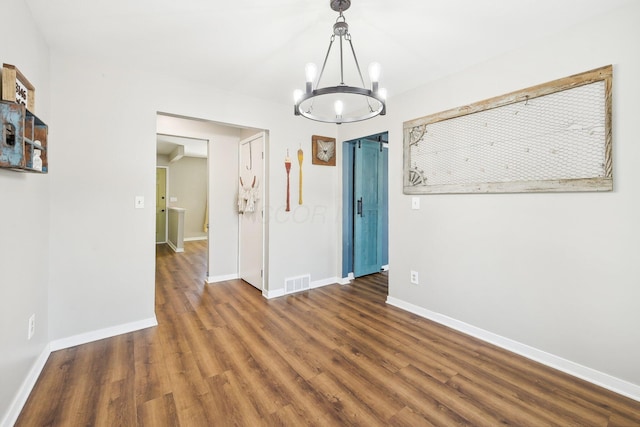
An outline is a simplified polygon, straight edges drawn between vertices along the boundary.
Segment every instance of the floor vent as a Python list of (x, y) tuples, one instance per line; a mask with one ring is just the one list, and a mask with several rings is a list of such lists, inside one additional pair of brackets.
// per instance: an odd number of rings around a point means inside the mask
[(295, 293), (301, 291), (310, 289), (310, 275), (303, 275), (301, 276), (293, 277), (289, 278), (285, 278), (285, 294)]

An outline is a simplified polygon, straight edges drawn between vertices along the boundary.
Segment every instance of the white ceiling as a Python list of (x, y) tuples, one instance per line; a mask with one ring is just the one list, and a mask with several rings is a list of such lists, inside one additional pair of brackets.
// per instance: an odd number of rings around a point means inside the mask
[[(216, 85), (223, 89), (290, 104), (293, 90), (304, 86), (304, 63), (313, 62), (320, 65), (326, 52), (337, 14), (330, 9), (328, 0), (91, 0), (26, 0), (40, 29), (52, 50), (106, 60)], [(358, 58), (363, 68), (374, 59), (384, 67), (381, 83), (391, 97), (429, 81), (460, 70), (606, 11), (638, 0), (397, 0), (352, 0), (352, 6), (345, 14)]]

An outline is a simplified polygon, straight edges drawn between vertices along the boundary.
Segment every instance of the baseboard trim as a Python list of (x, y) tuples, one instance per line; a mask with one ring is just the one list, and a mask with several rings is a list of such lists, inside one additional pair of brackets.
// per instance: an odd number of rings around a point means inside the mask
[(263, 290), (262, 295), (267, 299), (271, 299), (283, 296), (285, 295), (285, 290), (286, 289), (282, 288), (281, 289), (271, 290)]
[(209, 284), (239, 279), (239, 276), (236, 274), (232, 274), (230, 275), (210, 276), (207, 277), (206, 282)]
[(201, 236), (199, 237), (192, 237), (186, 238), (186, 236), (183, 240), (184, 242), (199, 241), (208, 240), (207, 236)]
[(84, 333), (61, 339), (52, 341), (50, 345), (51, 352), (103, 339), (151, 327), (157, 326), (157, 320), (155, 316), (154, 317), (133, 322)]
[(527, 358), (571, 375), (637, 401), (640, 401), (640, 386), (565, 359), (535, 348), (446, 316), (415, 305), (393, 297), (387, 297), (387, 303), (394, 306), (477, 338)]
[(5, 427), (9, 427), (14, 425), (19, 417), (20, 413), (26, 402), (42, 371), (51, 352), (50, 348), (50, 344), (47, 344), (31, 368), (27, 376), (22, 383), (20, 388), (10, 405), (7, 413), (2, 421), (0, 422), (0, 426)]
[(176, 253), (182, 253), (184, 252), (184, 248), (178, 248), (170, 241), (166, 241), (167, 245)]
[(315, 281), (310, 282), (310, 289), (314, 289), (330, 285), (337, 284), (339, 283), (339, 278), (337, 277), (331, 277), (329, 278), (323, 279)]
[(349, 277), (344, 277), (339, 279), (338, 280), (338, 284), (343, 285), (349, 285), (351, 283), (351, 279), (350, 281)]

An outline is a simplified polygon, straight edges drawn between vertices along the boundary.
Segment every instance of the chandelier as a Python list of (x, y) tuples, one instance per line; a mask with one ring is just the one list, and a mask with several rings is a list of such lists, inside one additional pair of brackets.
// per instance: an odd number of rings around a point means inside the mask
[[(330, 8), (340, 14), (333, 26), (333, 31), (323, 65), (318, 75), (316, 64), (310, 63), (305, 66), (306, 82), (305, 91), (299, 90), (294, 91), (294, 113), (316, 121), (341, 124), (366, 120), (376, 116), (386, 114), (386, 107), (385, 103), (386, 93), (385, 89), (379, 88), (380, 64), (375, 62), (370, 64), (368, 69), (370, 78), (371, 88), (367, 88), (362, 74), (349, 31), (349, 27), (343, 14), (351, 5), (351, 0), (330, 0)], [(339, 42), (339, 84), (335, 86), (320, 87), (336, 36)], [(352, 54), (355, 65), (355, 80), (359, 80), (360, 87), (345, 84), (344, 45), (348, 45)]]

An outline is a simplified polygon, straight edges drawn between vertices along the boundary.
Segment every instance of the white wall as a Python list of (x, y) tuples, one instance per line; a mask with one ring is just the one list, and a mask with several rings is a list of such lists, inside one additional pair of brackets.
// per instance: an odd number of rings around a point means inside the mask
[[(403, 95), (390, 98), (389, 115), (376, 124), (377, 128), (359, 127), (341, 129), (340, 140), (374, 133), (388, 125), (390, 141), (390, 297), (468, 324), (639, 386), (640, 326), (640, 192), (636, 188), (640, 179), (640, 149), (637, 124), (640, 113), (640, 57), (635, 40), (640, 40), (640, 2), (516, 51)], [(614, 64), (613, 124), (614, 144), (614, 192), (605, 193), (425, 195), (421, 197), (421, 211), (410, 210), (411, 197), (402, 194), (402, 122), (609, 64)], [(420, 286), (409, 284), (409, 270), (419, 271)]]
[[(54, 51), (52, 55), (52, 108), (56, 126), (56, 140), (64, 141), (51, 156), (51, 237), (55, 249), (51, 255), (51, 286), (50, 290), (51, 338), (57, 340), (83, 333), (154, 318), (154, 211), (152, 207), (155, 194), (156, 131), (156, 116), (159, 112), (269, 130), (271, 155), (267, 152), (267, 167), (270, 174), (268, 193), (275, 214), (269, 217), (271, 238), (269, 243), (270, 259), (268, 278), (268, 290), (283, 289), (286, 276), (310, 272), (314, 280), (336, 276), (335, 198), (337, 168), (308, 168), (307, 181), (310, 185), (304, 210), (322, 210), (324, 215), (313, 223), (311, 216), (279, 213), (279, 206), (284, 206), (285, 176), (283, 163), (286, 146), (295, 149), (303, 142), (310, 151), (311, 134), (335, 134), (335, 126), (324, 126), (294, 117), (289, 106), (240, 97), (198, 84), (191, 84), (157, 74), (138, 71), (116, 64), (101, 64), (99, 60), (73, 57)], [(148, 202), (146, 209), (133, 209), (135, 195), (143, 195)]]
[[(48, 341), (48, 312), (47, 308), (49, 253), (49, 201), (50, 175), (25, 174), (0, 169), (0, 388), (0, 426), (15, 414), (8, 414), (13, 401), (20, 398), (21, 387), (39, 356), (45, 351)], [(2, 3), (3, 22), (0, 28), (0, 62), (15, 65), (36, 88), (35, 113), (53, 129), (50, 112), (49, 67), (49, 51), (34, 23), (29, 10), (22, 0), (7, 0)], [(27, 342), (28, 317), (35, 313), (36, 327), (34, 338)], [(55, 131), (51, 130), (51, 149), (56, 151)], [(51, 161), (51, 169), (58, 167)]]

